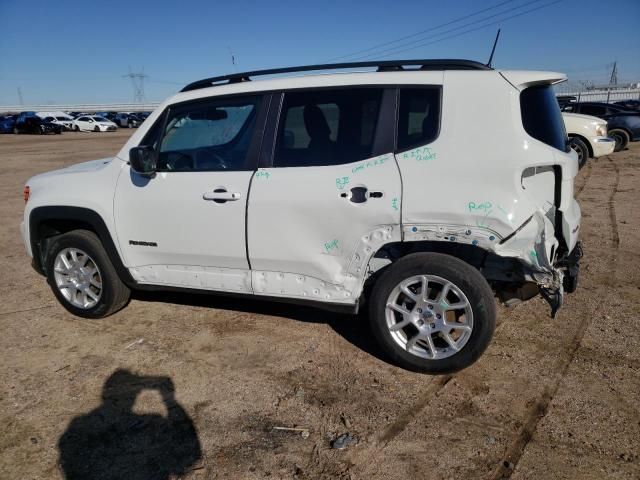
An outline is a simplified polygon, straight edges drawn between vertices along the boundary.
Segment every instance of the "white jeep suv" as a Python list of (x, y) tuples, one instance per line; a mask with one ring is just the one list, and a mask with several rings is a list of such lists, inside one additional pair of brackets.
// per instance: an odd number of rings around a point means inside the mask
[[(578, 165), (576, 155), (569, 148), (563, 122), (551, 85), (566, 79), (559, 73), (494, 70), (480, 63), (463, 60), (414, 60), (306, 66), (235, 74), (196, 81), (162, 104), (113, 158), (92, 161), (30, 178), (25, 189), (26, 205), (22, 230), (27, 251), (63, 306), (75, 315), (91, 318), (104, 317), (125, 306), (131, 289), (186, 289), (263, 297), (355, 312), (367, 302), (373, 334), (391, 360), (406, 368), (432, 373), (456, 371), (473, 363), (489, 345), (496, 319), (494, 295), (508, 305), (541, 294), (556, 313), (565, 292), (575, 290), (578, 275), (580, 210), (572, 192)], [(360, 68), (372, 71), (249, 81), (252, 77), (305, 71)]]

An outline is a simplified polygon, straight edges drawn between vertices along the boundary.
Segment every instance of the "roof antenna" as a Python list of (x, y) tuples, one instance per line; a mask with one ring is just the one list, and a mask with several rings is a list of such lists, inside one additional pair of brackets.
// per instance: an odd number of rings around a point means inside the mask
[(498, 29), (497, 33), (493, 46), (489, 59), (487, 63), (487, 67), (491, 68), (494, 55), (497, 44), (500, 34), (501, 29)]

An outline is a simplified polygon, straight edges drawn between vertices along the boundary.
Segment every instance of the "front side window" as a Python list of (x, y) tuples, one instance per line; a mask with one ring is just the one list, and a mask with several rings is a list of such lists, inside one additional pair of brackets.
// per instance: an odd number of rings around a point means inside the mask
[(158, 167), (159, 171), (233, 171), (254, 169), (254, 162), (248, 156), (249, 145), (255, 129), (257, 107), (262, 98), (256, 97), (200, 102), (170, 109), (159, 150)]
[(355, 162), (370, 157), (372, 153), (382, 94), (382, 88), (348, 88), (338, 89), (291, 92), (286, 93), (280, 119), (274, 164), (275, 167), (296, 167), (336, 165)]
[(400, 88), (397, 149), (401, 151), (430, 143), (438, 137), (440, 122), (440, 95), (441, 89), (437, 87), (424, 87), (420, 88)]
[(550, 85), (527, 87), (520, 95), (520, 103), (522, 120), (525, 131), (532, 137), (550, 146), (562, 151), (568, 151), (567, 136), (561, 112), (555, 95)]

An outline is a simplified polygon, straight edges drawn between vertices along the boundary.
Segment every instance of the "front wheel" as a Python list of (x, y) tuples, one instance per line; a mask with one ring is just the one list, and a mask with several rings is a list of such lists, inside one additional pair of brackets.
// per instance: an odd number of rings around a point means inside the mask
[(370, 310), (370, 324), (376, 340), (390, 359), (400, 366), (415, 371), (434, 374), (451, 373), (467, 367), (476, 361), (488, 346), (495, 328), (496, 310), (492, 290), (482, 275), (473, 267), (459, 259), (448, 255), (436, 253), (418, 253), (405, 256), (392, 265), (380, 276), (372, 291)]
[(130, 291), (120, 279), (100, 241), (94, 233), (86, 230), (75, 230), (54, 238), (49, 243), (46, 254), (46, 268), (47, 280), (56, 298), (67, 310), (75, 315), (87, 318), (100, 318), (105, 317), (121, 309), (129, 299)]
[(93, 130), (95, 132), (100, 132), (100, 128), (97, 126), (95, 126)]
[(589, 151), (587, 146), (580, 138), (574, 137), (570, 137), (570, 145), (571, 149), (577, 153), (578, 159), (578, 163), (579, 169), (582, 169), (586, 163), (589, 157)]
[(613, 129), (608, 131), (609, 136), (615, 140), (615, 144), (614, 151), (618, 152), (625, 149), (630, 140), (630, 138), (626, 131), (619, 129)]

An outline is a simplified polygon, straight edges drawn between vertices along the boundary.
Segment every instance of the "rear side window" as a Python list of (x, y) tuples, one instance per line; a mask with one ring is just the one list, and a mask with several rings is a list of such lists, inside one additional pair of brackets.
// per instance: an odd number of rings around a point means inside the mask
[(437, 87), (429, 87), (425, 88), (400, 88), (400, 102), (398, 122), (398, 131), (397, 150), (402, 151), (430, 143), (437, 138), (439, 132), (440, 118), (440, 95), (441, 89)]
[(550, 85), (536, 86), (525, 89), (520, 95), (520, 102), (522, 121), (526, 132), (534, 138), (550, 146), (562, 151), (568, 151), (567, 137), (564, 124), (558, 103), (555, 95)]
[(354, 162), (371, 157), (382, 96), (382, 88), (350, 88), (339, 89), (292, 92), (286, 92), (280, 122), (274, 163), (274, 167), (295, 167), (336, 165)]

